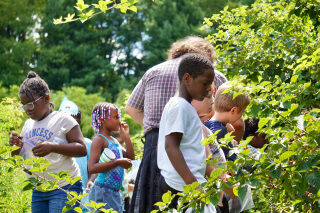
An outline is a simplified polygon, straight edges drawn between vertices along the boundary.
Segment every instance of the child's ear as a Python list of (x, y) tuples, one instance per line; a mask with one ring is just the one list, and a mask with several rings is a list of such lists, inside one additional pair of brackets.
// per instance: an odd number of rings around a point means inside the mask
[(50, 95), (46, 94), (45, 96), (44, 94), (44, 99), (46, 103), (50, 103)]
[(192, 77), (189, 73), (185, 73), (182, 80), (183, 80), (183, 82), (185, 85), (189, 85), (190, 81), (191, 83)]
[(236, 113), (237, 111), (238, 113), (238, 107), (232, 107), (230, 111), (231, 111), (232, 114)]

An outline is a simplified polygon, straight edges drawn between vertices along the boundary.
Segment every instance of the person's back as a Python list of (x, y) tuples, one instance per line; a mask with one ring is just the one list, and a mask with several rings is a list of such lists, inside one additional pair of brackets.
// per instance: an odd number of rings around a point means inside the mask
[[(177, 90), (177, 85), (178, 79), (177, 70), (182, 57), (180, 57), (175, 59), (169, 60), (153, 67), (146, 72), (133, 92), (128, 101), (129, 105), (138, 109), (143, 109), (144, 113), (143, 125), (144, 129), (144, 133), (146, 133), (152, 129), (159, 127), (160, 119), (164, 108), (169, 99), (174, 96), (174, 95)], [(143, 90), (145, 91), (143, 97), (134, 96)]]
[[(216, 93), (214, 102), (215, 112), (214, 116), (203, 124), (206, 126), (214, 133), (218, 130), (217, 137), (218, 141), (224, 137), (229, 132), (227, 128), (228, 123), (232, 124), (241, 118), (243, 113), (250, 102), (250, 97), (244, 94), (239, 95), (233, 99), (233, 93), (229, 94), (230, 93), (223, 93), (226, 89), (231, 89), (231, 85), (229, 83), (225, 83), (220, 86)], [(233, 161), (237, 158), (235, 154), (228, 156), (230, 149), (226, 147), (222, 147), (225, 154), (226, 159)], [(232, 148), (234, 147), (234, 143), (230, 142), (228, 145)], [(243, 87), (237, 86), (233, 89), (239, 90)]]

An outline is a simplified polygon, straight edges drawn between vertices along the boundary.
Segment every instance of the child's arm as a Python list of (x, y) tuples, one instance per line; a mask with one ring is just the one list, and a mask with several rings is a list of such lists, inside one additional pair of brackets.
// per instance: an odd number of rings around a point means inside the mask
[(12, 146), (16, 145), (16, 146), (20, 147), (19, 149), (14, 151), (10, 154), (12, 154), (12, 156), (17, 155), (19, 155), (21, 149), (23, 145), (22, 138), (23, 137), (21, 137), (14, 131), (13, 130), (12, 134), (9, 139), (9, 144)]
[(112, 169), (118, 166), (119, 166), (125, 169), (130, 168), (132, 164), (131, 165), (131, 160), (127, 158), (117, 159), (116, 160), (105, 163), (99, 163), (99, 159), (102, 151), (103, 149), (103, 144), (105, 139), (99, 137), (95, 137), (92, 143), (91, 148), (90, 157), (89, 155), (88, 172), (91, 174), (98, 173), (102, 173)]
[(174, 168), (178, 173), (187, 185), (197, 181), (196, 177), (194, 176), (187, 165), (186, 161), (185, 160), (179, 147), (180, 145), (183, 134), (181, 133), (175, 132), (165, 136), (165, 149), (170, 160)]
[(68, 142), (69, 143), (58, 143), (45, 141), (36, 145), (32, 150), (34, 155), (34, 156), (43, 157), (51, 153), (52, 152), (71, 157), (79, 157), (86, 156), (87, 152), (86, 145), (85, 145), (83, 136), (79, 125), (75, 125), (66, 135), (66, 138)]
[(120, 126), (121, 130), (121, 133), (125, 142), (126, 146), (126, 150), (123, 149), (123, 156), (132, 160), (135, 160), (134, 150), (133, 147), (129, 134), (129, 127), (127, 123), (123, 122), (122, 121)]

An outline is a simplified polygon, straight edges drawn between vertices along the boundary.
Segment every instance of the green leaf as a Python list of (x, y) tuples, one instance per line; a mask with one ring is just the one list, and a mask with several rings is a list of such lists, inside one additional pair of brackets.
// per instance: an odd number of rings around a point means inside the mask
[(294, 143), (293, 141), (289, 147), (289, 151), (295, 151), (303, 145), (303, 143), (298, 141), (294, 141)]
[(65, 19), (66, 22), (70, 22), (73, 18), (75, 15), (74, 13), (70, 15), (70, 13), (68, 13), (68, 15)]
[(211, 181), (216, 180), (223, 171), (223, 169), (221, 168), (217, 168), (219, 169), (215, 169), (211, 172), (210, 177), (210, 179)]
[(233, 188), (233, 192), (235, 196), (238, 196), (239, 186)]
[(157, 206), (166, 206), (166, 204), (162, 202), (158, 202), (153, 205)]
[(70, 206), (64, 206), (63, 210), (62, 208), (62, 213), (64, 213), (72, 209), (71, 208)]
[(303, 201), (301, 200), (295, 200), (291, 203), (294, 205), (298, 204), (299, 203)]
[(281, 162), (288, 159), (289, 158), (297, 152), (291, 151), (287, 151), (283, 153), (280, 155), (280, 160)]
[(284, 184), (283, 182), (283, 186), (285, 190), (286, 191), (290, 194), (292, 194), (292, 188), (293, 190), (292, 185), (290, 179), (285, 179)]
[(270, 167), (270, 171), (269, 175), (274, 178), (279, 179), (281, 174), (281, 165), (279, 164), (275, 164), (277, 165), (274, 165)]
[(256, 117), (260, 111), (261, 110), (261, 106), (259, 105), (254, 105), (252, 106), (251, 107), (251, 111), (254, 117)]
[(76, 206), (73, 210), (77, 212), (78, 213), (82, 213), (83, 212), (81, 208), (77, 207)]
[(317, 192), (317, 197), (320, 197), (320, 188)]
[(29, 158), (27, 159), (23, 162), (27, 165), (33, 165), (34, 163), (32, 159)]
[(297, 171), (306, 172), (311, 170), (311, 166), (310, 162), (303, 162), (299, 165), (298, 166), (295, 171)]
[(297, 96), (295, 96), (291, 94), (287, 94), (283, 99), (282, 102), (286, 102), (286, 101), (296, 97)]
[(72, 196), (77, 197), (78, 197), (78, 193), (76, 191), (72, 191), (70, 192), (69, 192)]
[(258, 124), (259, 129), (264, 128), (264, 127), (269, 121), (269, 119), (267, 118), (261, 118)]
[(306, 179), (308, 183), (312, 186), (317, 187), (315, 188), (320, 188), (320, 174), (318, 170), (313, 170), (315, 171), (311, 173), (307, 175), (306, 174)]
[(293, 76), (292, 76), (290, 84), (291, 83), (292, 84), (297, 82), (297, 78), (298, 80), (299, 75), (295, 75)]
[(33, 186), (29, 181), (27, 182), (22, 183), (22, 191), (27, 191), (32, 189), (33, 187)]
[(137, 8), (134, 6), (130, 6), (129, 9), (130, 10), (136, 13), (137, 13)]
[(72, 185), (79, 181), (81, 178), (80, 176), (77, 176), (73, 178), (71, 184)]
[(162, 195), (162, 199), (164, 203), (169, 203), (171, 200), (171, 191), (170, 191), (166, 192), (166, 193)]
[(240, 188), (238, 192), (239, 197), (242, 202), (243, 202), (247, 192), (248, 186), (244, 186)]
[(305, 83), (304, 86), (306, 88), (310, 87), (311, 86), (311, 82), (307, 82), (309, 83)]
[(194, 183), (190, 184), (191, 186), (191, 190), (193, 191), (201, 184), (198, 182), (192, 182)]

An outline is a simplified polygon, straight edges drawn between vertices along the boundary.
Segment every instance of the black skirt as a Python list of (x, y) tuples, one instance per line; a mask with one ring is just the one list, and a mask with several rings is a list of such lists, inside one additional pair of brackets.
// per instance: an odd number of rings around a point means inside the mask
[(153, 210), (157, 209), (157, 207), (153, 205), (157, 202), (161, 200), (159, 193), (158, 184), (160, 175), (160, 171), (157, 165), (157, 145), (158, 141), (159, 129), (154, 129), (146, 134), (145, 139), (144, 151), (143, 156), (137, 175), (135, 182), (134, 189), (129, 211), (131, 213), (149, 213)]

